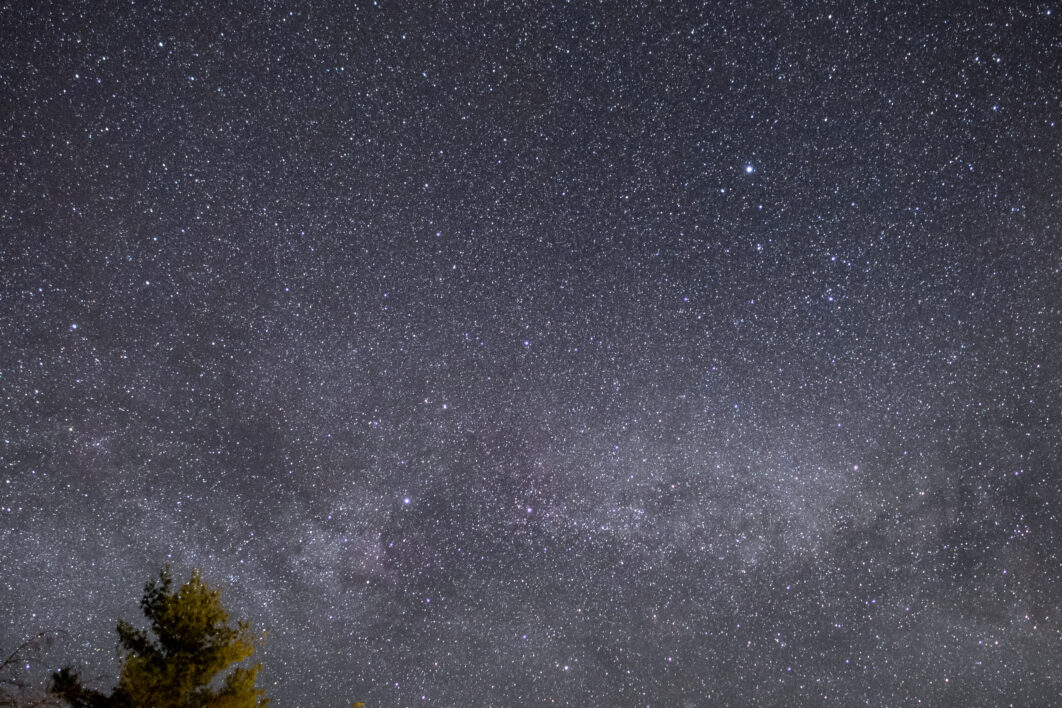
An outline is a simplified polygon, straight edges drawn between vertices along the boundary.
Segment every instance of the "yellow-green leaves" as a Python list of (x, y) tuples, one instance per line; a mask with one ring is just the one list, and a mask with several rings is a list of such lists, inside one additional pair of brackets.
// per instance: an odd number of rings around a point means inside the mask
[(166, 568), (160, 573), (159, 580), (147, 583), (141, 605), (152, 631), (138, 630), (124, 620), (118, 623), (119, 642), (123, 652), (119, 685), (110, 696), (83, 689), (75, 675), (66, 674), (55, 682), (56, 693), (73, 706), (90, 705), (73, 700), (78, 696), (92, 696), (93, 705), (127, 708), (253, 708), (269, 704), (262, 691), (254, 686), (261, 665), (240, 665), (256, 651), (248, 623), (241, 621), (232, 627), (229, 613), (222, 604), (219, 590), (204, 582), (199, 571), (193, 571), (190, 580), (174, 592), (171, 572)]

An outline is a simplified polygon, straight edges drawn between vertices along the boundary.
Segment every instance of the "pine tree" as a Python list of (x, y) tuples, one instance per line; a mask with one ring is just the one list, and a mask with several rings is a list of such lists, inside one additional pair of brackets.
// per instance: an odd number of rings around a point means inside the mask
[(141, 607), (150, 623), (150, 633), (120, 619), (117, 630), (123, 654), (118, 687), (109, 695), (85, 688), (75, 673), (66, 668), (53, 676), (53, 692), (74, 708), (252, 708), (269, 705), (263, 691), (254, 686), (261, 665), (237, 666), (254, 653), (249, 624), (243, 620), (231, 627), (229, 613), (221, 603), (220, 591), (204, 582), (199, 571), (193, 571), (190, 580), (174, 592), (172, 574), (167, 566), (156, 580), (146, 585)]

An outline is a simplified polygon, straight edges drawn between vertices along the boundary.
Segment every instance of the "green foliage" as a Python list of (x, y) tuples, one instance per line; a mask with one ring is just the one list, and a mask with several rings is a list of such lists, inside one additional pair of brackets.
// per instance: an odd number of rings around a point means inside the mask
[(222, 604), (219, 590), (206, 584), (198, 571), (193, 571), (190, 580), (174, 592), (172, 576), (167, 566), (156, 580), (146, 585), (141, 607), (150, 623), (150, 633), (120, 619), (117, 628), (120, 646), (124, 652), (118, 686), (109, 696), (83, 687), (77, 675), (66, 668), (53, 676), (52, 691), (74, 708), (249, 708), (269, 705), (263, 691), (254, 686), (261, 665), (234, 666), (253, 655), (255, 650), (248, 623), (241, 621), (232, 628), (229, 614)]

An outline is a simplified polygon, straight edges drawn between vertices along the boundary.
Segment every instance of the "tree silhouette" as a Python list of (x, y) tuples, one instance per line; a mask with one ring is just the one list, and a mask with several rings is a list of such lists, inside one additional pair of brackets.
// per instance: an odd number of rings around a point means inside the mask
[(118, 685), (109, 695), (85, 687), (73, 669), (65, 668), (53, 675), (51, 691), (73, 708), (250, 708), (269, 705), (263, 691), (254, 686), (261, 665), (239, 666), (255, 652), (248, 622), (242, 621), (231, 627), (229, 613), (222, 605), (219, 590), (205, 583), (198, 570), (192, 572), (190, 580), (174, 592), (172, 576), (168, 567), (160, 573), (159, 579), (147, 583), (140, 605), (150, 623), (150, 633), (122, 620), (118, 623), (119, 644), (124, 653)]
[(33, 685), (19, 674), (18, 670), (25, 662), (27, 670), (31, 657), (38, 658), (41, 653), (46, 650), (56, 636), (64, 633), (60, 631), (42, 631), (23, 642), (0, 662), (0, 708), (42, 708), (60, 705), (54, 696), (46, 694), (41, 687)]

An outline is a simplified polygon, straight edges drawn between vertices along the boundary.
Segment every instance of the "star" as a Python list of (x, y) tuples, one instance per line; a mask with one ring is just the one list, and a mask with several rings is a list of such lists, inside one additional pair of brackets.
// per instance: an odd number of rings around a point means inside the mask
[(1044, 146), (1057, 145), (1057, 15), (1021, 16), (989, 2), (948, 16), (944, 33), (936, 5), (898, 0), (895, 14), (758, 11), (739, 4), (653, 4), (630, 13), (610, 4), (470, 4), (459, 13), (384, 2), (353, 14), (327, 1), (314, 12), (255, 13), (192, 0), (186, 15), (140, 4), (10, 3), (5, 15), (5, 200), (0, 209), (0, 505), (1, 649), (53, 628), (65, 638), (0, 678), (0, 698), (22, 678), (44, 687), (50, 669), (72, 661), (106, 687), (118, 678), (110, 650), (117, 619), (136, 620), (135, 593), (168, 562), (179, 577), (199, 566), (236, 614), (271, 636), (261, 650), (263, 686), (276, 705), (411, 705), (430, 695), (435, 705), (784, 705), (817, 689), (811, 704), (1050, 705), (1057, 701), (1057, 571), (1062, 365), (1052, 346), (1062, 340), (1058, 162)]

